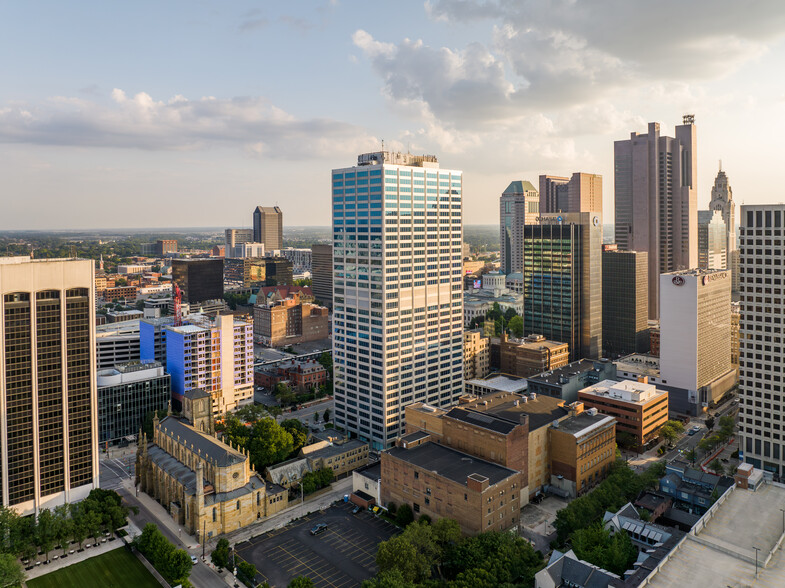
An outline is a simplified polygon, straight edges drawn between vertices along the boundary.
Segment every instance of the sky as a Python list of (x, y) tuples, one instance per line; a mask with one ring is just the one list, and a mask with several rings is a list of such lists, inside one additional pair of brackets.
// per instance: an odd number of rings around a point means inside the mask
[(125, 2), (0, 0), (0, 230), (250, 226), (254, 207), (280, 205), (287, 225), (330, 225), (330, 169), (355, 165), (357, 153), (386, 149), (438, 155), (442, 168), (464, 170), (464, 224), (498, 224), (498, 197), (513, 179), (536, 183), (540, 174), (600, 173), (604, 179), (604, 221), (613, 219), (613, 143), (656, 121), (669, 136), (687, 113), (695, 115), (698, 140), (698, 208), (706, 208), (720, 159), (738, 204), (785, 202), (781, 170), (785, 147), (785, 3), (780, 0), (447, 0), (376, 2), (299, 0), (295, 2), (179, 0)]

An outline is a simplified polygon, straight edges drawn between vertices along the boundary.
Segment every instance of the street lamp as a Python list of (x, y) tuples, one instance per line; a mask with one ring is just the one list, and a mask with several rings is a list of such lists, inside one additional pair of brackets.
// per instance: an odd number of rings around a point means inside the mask
[(755, 559), (755, 577), (757, 580), (758, 574), (758, 553), (760, 549), (754, 546), (753, 547), (754, 551), (755, 550), (756, 561)]
[(782, 512), (783, 518), (783, 534), (785, 534), (785, 509), (782, 508), (778, 509)]

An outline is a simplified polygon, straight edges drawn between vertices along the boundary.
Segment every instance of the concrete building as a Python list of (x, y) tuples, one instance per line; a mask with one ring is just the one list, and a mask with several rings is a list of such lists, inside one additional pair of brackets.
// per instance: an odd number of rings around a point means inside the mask
[(355, 470), (368, 465), (369, 447), (367, 443), (354, 439), (334, 443), (322, 440), (303, 447), (300, 451), (300, 456), (305, 457), (312, 472), (321, 469), (331, 469), (336, 479), (340, 479)]
[(238, 245), (246, 243), (253, 243), (253, 229), (241, 229), (229, 228), (225, 230), (225, 249), (227, 257), (229, 256), (229, 251)]
[(264, 243), (266, 250), (281, 249), (283, 246), (283, 216), (281, 208), (277, 206), (271, 207), (266, 207), (258, 206), (254, 209), (253, 216), (253, 242), (258, 243)]
[(0, 493), (3, 505), (22, 515), (38, 514), (40, 510), (84, 499), (99, 482), (95, 327), (94, 262), (90, 260), (32, 260), (28, 257), (2, 257), (0, 261), (0, 412)]
[(137, 321), (144, 316), (144, 312), (137, 310), (124, 310), (120, 311), (111, 311), (106, 313), (107, 323), (112, 324), (131, 321)]
[(410, 504), (416, 518), (426, 513), (433, 521), (445, 517), (457, 520), (463, 534), (474, 535), (486, 531), (503, 531), (517, 526), (520, 515), (519, 491), (523, 478), (520, 472), (462, 453), (434, 443), (428, 442), (411, 446), (401, 445), (381, 453), (382, 503)]
[(730, 269), (732, 280), (732, 292), (739, 292), (739, 272), (738, 264), (739, 256), (736, 231), (737, 222), (736, 215), (736, 206), (732, 196), (732, 190), (725, 172), (720, 167), (711, 192), (711, 198), (708, 210), (720, 212), (725, 225), (726, 235), (725, 247), (727, 259), (727, 263), (724, 269)]
[(462, 171), (440, 169), (436, 157), (387, 152), (359, 154), (357, 165), (332, 171), (334, 251), (333, 350), (336, 424), (358, 438), (371, 441), (373, 449), (387, 448), (402, 431), (404, 406), (418, 400), (437, 406), (452, 404), (463, 392), (462, 261)]
[(365, 503), (363, 506), (367, 508), (374, 505), (383, 505), (381, 497), (381, 463), (377, 461), (366, 466), (356, 469), (352, 473), (353, 481), (352, 486), (353, 492), (352, 501), (357, 503), (355, 496), (362, 499)]
[(117, 364), (140, 359), (140, 320), (135, 320), (117, 323), (100, 325), (96, 327), (96, 366), (99, 370), (113, 367)]
[(500, 201), (500, 221), (501, 273), (523, 272), (523, 230), (525, 225), (535, 224), (539, 214), (539, 205), (540, 197), (535, 187), (529, 181), (513, 181), (502, 194)]
[(174, 317), (170, 316), (155, 318), (145, 318), (139, 321), (139, 359), (146, 361), (156, 361), (165, 366), (167, 365), (166, 350), (166, 328), (174, 325)]
[(649, 123), (647, 135), (632, 132), (628, 140), (614, 141), (615, 240), (621, 250), (648, 252), (649, 266), (649, 317), (655, 319), (660, 311), (659, 298), (660, 274), (678, 270), (696, 268), (698, 264), (697, 229), (697, 134), (693, 115), (685, 115), (682, 125), (675, 126), (675, 137), (661, 136), (659, 123)]
[[(523, 295), (508, 290), (506, 286), (506, 276), (496, 271), (492, 271), (482, 275), (480, 288), (474, 287), (464, 291), (464, 324), (468, 326), (472, 319), (486, 316), (489, 311), (493, 309), (494, 305), (498, 304), (502, 312), (512, 309), (517, 315), (522, 315), (524, 308)], [(476, 286), (476, 279), (472, 284)]]
[(539, 209), (540, 213), (591, 212), (602, 213), (602, 175), (575, 172), (570, 178), (542, 174), (539, 178), (540, 196), (540, 204)]
[(528, 378), (528, 391), (539, 396), (549, 396), (570, 403), (577, 401), (579, 391), (603, 380), (616, 378), (616, 366), (606, 359), (592, 360), (583, 359), (566, 365)]
[(615, 245), (604, 245), (602, 254), (603, 348), (606, 355), (610, 357), (647, 352), (650, 345), (648, 319), (648, 254), (644, 252), (618, 250)]
[(715, 403), (737, 383), (736, 372), (731, 363), (731, 283), (730, 272), (725, 270), (685, 270), (662, 274), (660, 281), (660, 369), (667, 384), (687, 390), (691, 400), (703, 408)]
[(559, 214), (547, 213), (540, 215), (540, 224), (526, 226), (524, 232), (524, 325), (527, 332), (543, 334), (547, 339), (568, 343), (571, 361), (583, 358), (599, 358), (602, 352), (602, 228), (600, 215), (587, 212)]
[(465, 381), (465, 390), (467, 395), (482, 396), (499, 393), (514, 393), (523, 394), (527, 389), (527, 380), (516, 376), (494, 374), (481, 379), (474, 379)]
[(286, 259), (292, 263), (294, 273), (311, 272), (312, 266), (312, 250), (308, 248), (295, 248), (290, 247), (271, 251), (269, 255)]
[(467, 380), (486, 377), (490, 370), (490, 339), (484, 336), (480, 329), (468, 330), (464, 332), (464, 379)]
[(333, 289), (333, 249), (331, 244), (314, 244), (311, 249), (312, 253), (312, 284), (311, 288), (315, 297), (323, 306), (332, 307)]
[(108, 302), (116, 302), (121, 300), (129, 302), (134, 302), (136, 301), (139, 288), (136, 286), (120, 286), (116, 287), (107, 287), (103, 292), (103, 299)]
[(710, 210), (706, 211), (698, 211), (698, 268), (703, 269), (728, 269), (727, 242), (728, 235), (720, 210)]
[(158, 362), (141, 362), (137, 360), (115, 365), (113, 368), (99, 369), (97, 376), (99, 443), (115, 444), (124, 439), (135, 437), (142, 426), (147, 415), (151, 412), (166, 409), (171, 399), (171, 385), (170, 376), (164, 372), (164, 367)]
[(167, 240), (157, 240), (156, 243), (155, 253), (160, 256), (164, 256), (176, 253), (178, 252), (178, 244), (177, 240), (171, 239)]
[(136, 483), (140, 490), (148, 494), (159, 502), (186, 533), (195, 535), (200, 542), (239, 529), (284, 510), (288, 505), (288, 493), (283, 487), (268, 483), (252, 471), (249, 457), (245, 451), (230, 447), (215, 437), (211, 398), (209, 393), (197, 388), (188, 391), (183, 398), (183, 418), (169, 416), (161, 420), (154, 419), (153, 439), (149, 443), (145, 435), (139, 445), (136, 468)]
[(737, 301), (731, 303), (731, 363), (738, 372), (739, 367), (740, 349), (740, 315), (741, 303)]
[(224, 259), (172, 259), (172, 281), (177, 284), (182, 292), (182, 301), (194, 305), (206, 301), (222, 299), (224, 290), (223, 285), (224, 274), (223, 265)]
[(224, 251), (224, 255), (226, 259), (234, 258), (238, 259), (247, 258), (262, 258), (266, 256), (268, 252), (263, 243), (246, 242), (244, 243), (239, 243), (232, 247), (225, 246)]
[(533, 334), (523, 339), (508, 339), (506, 332), (500, 336), (500, 368), (503, 373), (520, 377), (526, 378), (567, 365), (569, 358), (569, 344), (547, 340), (543, 335)]
[(781, 479), (785, 474), (785, 441), (782, 437), (782, 423), (785, 418), (785, 405), (783, 401), (782, 373), (785, 365), (785, 349), (782, 344), (785, 302), (782, 296), (781, 268), (783, 252), (783, 232), (785, 228), (785, 205), (752, 205), (741, 207), (739, 287), (741, 294), (739, 368), (739, 414), (738, 421), (740, 448), (744, 461)]
[(630, 436), (630, 444), (640, 449), (653, 438), (657, 437), (660, 427), (667, 422), (669, 413), (668, 392), (657, 388), (643, 377), (637, 382), (627, 381), (605, 380), (579, 391), (578, 398), (587, 409), (594, 408), (603, 414), (613, 416), (617, 421), (617, 436), (622, 432)]
[(269, 347), (279, 347), (324, 339), (329, 336), (329, 321), (327, 308), (308, 303), (302, 303), (299, 291), (294, 293), (288, 298), (266, 304), (258, 304), (254, 306), (254, 342)]
[(153, 266), (150, 264), (119, 264), (117, 267), (117, 273), (123, 275), (142, 274), (151, 271)]

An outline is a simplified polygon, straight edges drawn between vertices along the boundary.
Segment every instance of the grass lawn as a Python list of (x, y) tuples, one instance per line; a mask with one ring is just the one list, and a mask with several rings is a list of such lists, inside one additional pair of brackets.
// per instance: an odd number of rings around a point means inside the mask
[(123, 588), (131, 586), (135, 588), (160, 588), (160, 585), (135, 556), (124, 548), (118, 548), (100, 556), (78, 563), (37, 578), (27, 581), (28, 588), (64, 588), (68, 587), (87, 588), (97, 587), (108, 588)]

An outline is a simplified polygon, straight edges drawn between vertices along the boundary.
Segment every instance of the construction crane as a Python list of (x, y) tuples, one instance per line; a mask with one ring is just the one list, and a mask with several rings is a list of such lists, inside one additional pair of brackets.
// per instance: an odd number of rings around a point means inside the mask
[(173, 299), (174, 305), (174, 326), (182, 326), (182, 311), (181, 306), (182, 296), (182, 292), (177, 284), (178, 283), (174, 283), (174, 295)]

